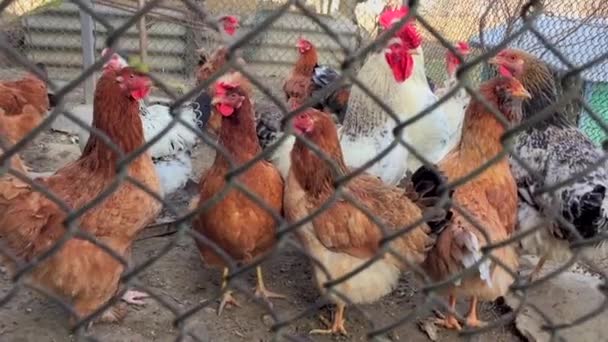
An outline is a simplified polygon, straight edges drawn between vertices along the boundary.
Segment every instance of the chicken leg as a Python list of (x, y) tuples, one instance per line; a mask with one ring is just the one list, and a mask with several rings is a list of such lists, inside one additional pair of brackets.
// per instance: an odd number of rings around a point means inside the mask
[(344, 326), (345, 320), (345, 303), (338, 303), (333, 319), (333, 322), (330, 329), (315, 329), (310, 331), (309, 334), (340, 334), (346, 336), (347, 332)]
[(257, 285), (255, 289), (255, 296), (263, 299), (267, 302), (270, 307), (272, 307), (272, 303), (268, 300), (271, 298), (285, 299), (287, 296), (269, 291), (265, 286), (263, 278), (261, 266), (256, 266), (257, 276)]
[(461, 330), (462, 328), (456, 317), (453, 312), (455, 312), (456, 306), (456, 297), (450, 292), (449, 299), (449, 304), (450, 312), (448, 312), (446, 316), (440, 315), (442, 316), (435, 320), (435, 324), (445, 328), (450, 329)]
[(472, 296), (471, 299), (469, 310), (465, 322), (468, 327), (475, 328), (481, 327), (486, 325), (486, 323), (478, 319), (477, 310), (478, 299), (477, 296)]
[(232, 290), (225, 290), (225, 289), (227, 285), (227, 281), (226, 279), (228, 275), (229, 270), (228, 268), (224, 268), (222, 278), (222, 282), (221, 289), (225, 291), (220, 302), (220, 304), (218, 310), (218, 315), (219, 317), (222, 313), (224, 308), (229, 304), (234, 305), (232, 306), (240, 307), (240, 305), (233, 296), (232, 294)]
[(531, 282), (532, 282), (537, 279), (547, 259), (546, 256), (543, 255), (539, 260), (535, 267), (532, 271), (528, 276), (528, 281)]

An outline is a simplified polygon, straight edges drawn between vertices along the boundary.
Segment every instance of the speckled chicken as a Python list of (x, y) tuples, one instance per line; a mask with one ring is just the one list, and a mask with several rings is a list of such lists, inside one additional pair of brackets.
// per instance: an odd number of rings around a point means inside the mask
[[(605, 163), (598, 163), (605, 154), (577, 128), (571, 125), (566, 116), (568, 110), (567, 106), (560, 105), (553, 108), (547, 119), (531, 125), (517, 137), (513, 153), (539, 175), (540, 179), (534, 177), (512, 157), (511, 163), (518, 185), (520, 194), (519, 215), (519, 229), (528, 230), (540, 227), (536, 232), (521, 240), (521, 245), (525, 251), (539, 255), (541, 259), (531, 275), (531, 279), (539, 272), (547, 259), (565, 261), (571, 257), (570, 243), (579, 239), (591, 239), (608, 232), (608, 168)], [(557, 81), (548, 66), (532, 54), (517, 49), (505, 49), (491, 60), (501, 74), (516, 76), (531, 93), (533, 97), (523, 103), (523, 123), (558, 101)], [(559, 187), (555, 190), (555, 196), (539, 191), (543, 188), (564, 182), (582, 172), (586, 173), (584, 177), (578, 177), (576, 181)], [(551, 213), (553, 209), (574, 227), (574, 232), (558, 222)]]

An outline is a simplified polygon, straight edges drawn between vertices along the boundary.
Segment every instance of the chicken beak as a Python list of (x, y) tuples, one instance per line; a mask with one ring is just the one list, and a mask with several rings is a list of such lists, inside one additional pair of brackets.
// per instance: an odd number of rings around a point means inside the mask
[(495, 57), (490, 58), (488, 61), (489, 64), (492, 65), (499, 65), (500, 63), (500, 62), (499, 58), (495, 56)]
[(213, 97), (211, 101), (211, 105), (214, 106), (222, 102), (220, 97)]
[(420, 54), (417, 49), (411, 49), (407, 52), (411, 55), (418, 55)]
[(528, 99), (532, 98), (531, 94), (522, 86), (520, 86), (515, 89), (513, 93), (513, 96), (525, 99)]

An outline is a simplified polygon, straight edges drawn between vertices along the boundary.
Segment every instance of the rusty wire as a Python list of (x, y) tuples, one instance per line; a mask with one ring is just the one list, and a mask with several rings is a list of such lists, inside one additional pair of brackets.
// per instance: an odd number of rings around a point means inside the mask
[[(64, 97), (102, 66), (105, 60), (100, 59), (77, 78), (61, 88), (45, 79), (56, 94), (59, 104), (46, 120), (25, 138), (11, 147), (2, 146), (4, 151), (0, 158), (3, 172), (16, 177), (47, 197), (66, 213), (66, 234), (49, 250), (27, 263), (19, 262), (13, 285), (0, 300), (0, 308), (24, 288), (40, 292), (70, 312), (74, 312), (72, 307), (50, 292), (26, 281), (25, 276), (37, 265), (53, 255), (70, 239), (77, 238), (89, 241), (102, 249), (126, 267), (121, 279), (121, 286), (134, 285), (146, 291), (163, 307), (174, 314), (174, 324), (178, 329), (177, 341), (187, 337), (197, 340), (204, 340), (186, 328), (186, 320), (219, 298), (222, 293), (182, 312), (163, 296), (141, 282), (137, 276), (176, 246), (179, 237), (188, 236), (211, 249), (225, 261), (229, 268), (229, 286), (253, 298), (262, 310), (271, 315), (275, 322), (272, 328), (277, 335), (289, 340), (300, 340), (286, 332), (286, 327), (297, 323), (298, 318), (311, 314), (329, 301), (325, 295), (297, 316), (285, 317), (262, 301), (253, 297), (249, 290), (234, 280), (258, 265), (262, 264), (281, 249), (289, 248), (307, 256), (327, 277), (331, 278), (324, 266), (299, 245), (289, 239), (295, 230), (310, 222), (338, 200), (346, 201), (357, 208), (379, 227), (384, 236), (377, 255), (342, 277), (328, 281), (325, 288), (362, 314), (370, 322), (374, 321), (364, 311), (332, 288), (363, 271), (373, 263), (389, 254), (410, 265), (412, 270), (427, 281), (421, 288), (426, 297), (423, 306), (412, 312), (405, 313), (393, 322), (383, 322), (380, 327), (370, 324), (367, 338), (382, 336), (399, 325), (414, 321), (421, 312), (433, 306), (448, 307), (445, 301), (437, 296), (436, 291), (466, 275), (487, 258), (517, 279), (511, 288), (513, 294), (522, 302), (513, 312), (481, 329), (463, 331), (465, 335), (476, 334), (510, 323), (517, 313), (527, 307), (538, 313), (546, 322), (546, 328), (553, 338), (558, 338), (560, 330), (582, 323), (605, 311), (608, 300), (573, 322), (557, 324), (544, 314), (543, 309), (529, 302), (528, 290), (541, 285), (579, 260), (580, 249), (587, 244), (567, 221), (553, 210), (548, 210), (555, 220), (570, 229), (579, 240), (573, 243), (573, 257), (566, 265), (533, 283), (528, 283), (518, 278), (517, 270), (511, 270), (488, 252), (508, 244), (514, 244), (524, 237), (542, 228), (515, 234), (508, 240), (485, 245), (483, 258), (470, 268), (439, 283), (431, 283), (420, 268), (406, 260), (389, 246), (390, 242), (408, 233), (428, 217), (389, 233), (385, 224), (343, 190), (347, 183), (400, 144), (428, 166), (433, 167), (411, 144), (398, 138), (385, 150), (368, 163), (346, 175), (337, 176), (335, 182), (336, 190), (327, 202), (303, 220), (296, 222), (289, 222), (276, 212), (238, 181), (237, 177), (258, 161), (266, 159), (293, 132), (288, 127), (286, 135), (245, 164), (236, 166), (227, 150), (176, 114), (172, 122), (155, 137), (129, 155), (124, 155), (104, 133), (92, 127), (64, 108)], [(151, 75), (155, 82), (172, 99), (171, 111), (190, 100), (230, 69), (240, 71), (283, 112), (284, 120), (289, 121), (308, 105), (317, 102), (317, 98), (310, 99), (299, 109), (288, 111), (282, 100), (272, 95), (272, 91), (236, 61), (235, 54), (293, 7), (312, 20), (338, 45), (345, 55), (339, 82), (322, 91), (319, 98), (336, 89), (342, 81), (350, 82), (360, 88), (390, 116), (397, 126), (393, 133), (397, 138), (403, 129), (433, 111), (463, 87), (471, 97), (478, 99), (504, 124), (508, 124), (503, 115), (481, 96), (468, 79), (468, 74), (473, 68), (482, 64), (525, 32), (533, 33), (569, 70), (564, 77), (570, 77), (608, 59), (607, 53), (577, 67), (545, 38), (535, 26), (535, 19), (542, 11), (541, 1), (531, 0), (522, 9), (523, 25), (502, 42), (463, 64), (456, 75), (460, 83), (431, 106), (404, 122), (383, 102), (382, 98), (358, 79), (354, 66), (371, 51), (383, 45), (407, 21), (413, 18), (446, 49), (456, 52), (451, 44), (418, 12), (419, 0), (409, 1), (410, 14), (371, 43), (353, 51), (341, 41), (338, 34), (325, 24), (301, 0), (290, 0), (278, 7), (273, 13), (229, 45), (230, 58), (228, 63), (208, 79), (179, 97), (158, 77)], [(117, 164), (116, 176), (111, 186), (81, 208), (72, 208), (47, 189), (16, 170), (7, 167), (9, 159), (17, 154), (60, 115), (64, 115), (99, 138), (122, 157)], [(224, 190), (192, 211), (183, 212), (157, 194), (127, 175), (127, 167), (175, 125), (186, 126), (200, 137), (203, 142), (231, 161), (232, 170), (226, 176), (227, 185)], [(154, 255), (141, 264), (132, 266), (120, 255), (94, 237), (79, 229), (77, 220), (113, 193), (125, 181), (141, 189), (160, 202), (176, 217), (177, 235), (173, 237)], [(224, 251), (208, 238), (189, 229), (189, 223), (194, 216), (218, 203), (232, 189), (236, 189), (272, 215), (277, 222), (277, 243), (272, 252), (241, 267)], [(564, 98), (544, 110), (534, 118), (516, 127), (510, 127), (503, 137), (504, 151), (462, 179), (450, 180), (445, 189), (454, 189), (470, 181), (499, 160), (514, 152), (507, 141), (535, 123), (549, 116), (574, 94), (564, 94)], [(70, 0), (109, 31), (104, 46), (113, 47), (118, 39), (142, 17), (159, 6), (160, 0), (150, 1), (122, 25), (115, 27), (80, 0)], [(96, 340), (87, 334), (85, 327), (118, 300), (114, 298), (80, 321), (73, 327), (77, 337)], [(0, 41), (0, 49), (23, 67), (39, 76), (43, 76), (33, 63), (17, 52), (6, 41)], [(209, 15), (196, 1), (184, 0), (185, 6), (212, 30), (217, 30)], [(548, 184), (536, 193), (554, 195), (557, 188), (575, 182), (592, 170), (586, 170), (556, 184)], [(442, 205), (448, 204), (468, 220), (488, 239), (487, 233), (465, 208), (444, 197)], [(306, 145), (336, 170), (335, 163), (316, 146), (305, 138), (297, 136)], [(601, 116), (593, 111), (585, 99), (575, 98), (594, 120), (601, 120)], [(0, 244), (0, 254), (16, 260), (10, 251)], [(522, 165), (534, 177), (541, 177), (531, 167)], [(6, 8), (12, 2), (5, 0), (0, 5), (0, 9)], [(605, 163), (607, 156), (588, 169)], [(605, 273), (587, 261), (594, 268), (606, 279)], [(514, 159), (521, 164), (526, 164), (515, 154)]]

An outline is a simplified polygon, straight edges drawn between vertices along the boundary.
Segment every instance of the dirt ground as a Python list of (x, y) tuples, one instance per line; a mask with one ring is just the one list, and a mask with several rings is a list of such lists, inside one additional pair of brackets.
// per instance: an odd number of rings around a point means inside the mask
[[(140, 282), (181, 312), (217, 295), (219, 288), (220, 272), (203, 268), (193, 241), (182, 237), (172, 249), (138, 277)], [(68, 329), (68, 315), (59, 305), (44, 297), (26, 290), (20, 290), (17, 295), (4, 304), (3, 298), (11, 288), (11, 282), (3, 275), (0, 279), (0, 341), (71, 341), (76, 339)], [(272, 320), (263, 307), (248, 299), (247, 295), (236, 293), (241, 302), (242, 308), (228, 308), (220, 318), (216, 315), (217, 302), (190, 316), (185, 326), (202, 341), (271, 341), (277, 335), (269, 330)], [(264, 265), (266, 282), (269, 289), (288, 295), (288, 300), (274, 300), (274, 308), (281, 320), (299, 315), (317, 300), (318, 292), (312, 281), (309, 263), (304, 257), (291, 250), (284, 250)], [(103, 341), (171, 341), (177, 338), (179, 330), (172, 325), (174, 314), (151, 297), (143, 307), (132, 307), (125, 321), (119, 325), (95, 325), (87, 333)], [(79, 155), (78, 145), (73, 142), (65, 134), (46, 132), (36, 139), (22, 154), (27, 163), (37, 172), (53, 171)], [(377, 327), (386, 325), (422, 307), (424, 296), (418, 292), (411, 277), (405, 275), (393, 293), (377, 303), (360, 307)], [(330, 311), (323, 309), (291, 323), (284, 331), (303, 340), (318, 341), (364, 341), (371, 326), (363, 314), (355, 309), (348, 309), (346, 326), (350, 335), (345, 337), (308, 336), (307, 331), (323, 326), (318, 318), (319, 313), (328, 316)], [(147, 239), (136, 242), (134, 249), (134, 261), (140, 263), (157, 253), (177, 235)], [(410, 321), (401, 325), (385, 337), (389, 341), (429, 341), (428, 337), (419, 330), (415, 321)], [(480, 341), (521, 341), (512, 326), (506, 326), (474, 338)], [(207, 148), (201, 147), (195, 154), (195, 165), (200, 171), (210, 165), (214, 153)], [(481, 317), (492, 321), (505, 311), (504, 307), (490, 303), (483, 305)], [(439, 330), (440, 341), (457, 341), (466, 339), (452, 332)], [(185, 192), (172, 197), (182, 209), (189, 198)], [(254, 285), (254, 274), (249, 274), (246, 280), (250, 286)], [(426, 317), (429, 311), (416, 314), (416, 320)]]

